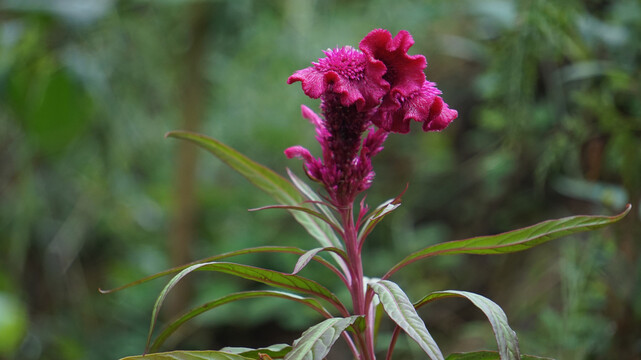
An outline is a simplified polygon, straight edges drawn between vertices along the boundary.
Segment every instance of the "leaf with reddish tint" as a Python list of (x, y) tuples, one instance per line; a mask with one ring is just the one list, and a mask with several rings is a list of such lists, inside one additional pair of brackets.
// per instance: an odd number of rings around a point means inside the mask
[(152, 335), (160, 308), (170, 290), (183, 278), (190, 273), (194, 271), (209, 271), (220, 272), (259, 282), (276, 287), (295, 291), (315, 296), (327, 301), (337, 308), (343, 314), (348, 314), (347, 310), (337, 297), (326, 288), (315, 281), (296, 275), (292, 275), (270, 270), (246, 265), (224, 262), (210, 262), (190, 266), (174, 276), (162, 290), (153, 308), (151, 321), (146, 348), (149, 349)]
[[(328, 318), (333, 316), (315, 299), (302, 297), (298, 295), (275, 291), (249, 291), (230, 294), (213, 301), (204, 304), (184, 314), (176, 320), (167, 325), (156, 338), (150, 347), (150, 351), (157, 351), (167, 338), (172, 334), (183, 324), (189, 320), (203, 313), (223, 305), (240, 300), (256, 298), (272, 297), (281, 298), (298, 302), (315, 310), (324, 317)], [(246, 354), (238, 352), (234, 352), (241, 355), (246, 356)], [(226, 348), (220, 351), (228, 351)]]
[(339, 255), (343, 259), (347, 259), (347, 254), (342, 250), (337, 248), (333, 248), (319, 248), (313, 249), (308, 251), (300, 257), (295, 266), (294, 270), (291, 274), (296, 274), (302, 270), (310, 261), (314, 259), (319, 252), (326, 251)]
[(246, 357), (240, 355), (218, 351), (171, 351), (173, 352), (158, 353), (127, 357), (119, 360), (252, 360), (252, 358)]
[[(288, 253), (292, 254), (303, 255), (306, 251), (296, 247), (280, 246), (263, 246), (238, 250), (205, 258), (183, 265), (179, 266), (151, 275), (116, 288), (107, 290), (99, 289), (100, 292), (104, 294), (115, 292), (134, 286), (159, 278), (165, 276), (177, 273), (193, 265), (220, 260), (231, 257), (242, 255), (258, 253), (268, 253), (272, 252), (283, 253)], [(314, 258), (315, 261), (318, 261), (327, 267), (331, 267), (331, 265), (321, 258)]]
[(280, 359), (287, 355), (286, 354), (290, 352), (292, 348), (289, 344), (278, 344), (263, 348), (255, 349), (240, 347), (224, 347), (221, 351), (235, 354), (257, 360), (266, 358), (275, 359)]
[(468, 254), (486, 255), (511, 253), (526, 250), (557, 238), (576, 233), (593, 230), (615, 223), (625, 217), (631, 209), (631, 204), (621, 213), (614, 216), (589, 216), (581, 215), (546, 221), (527, 227), (495, 235), (485, 236), (436, 244), (411, 254), (394, 266), (383, 278), (384, 280), (400, 269), (418, 260), (437, 255)]
[[(283, 177), (263, 165), (257, 163), (230, 147), (213, 138), (187, 131), (173, 131), (166, 134), (166, 137), (178, 138), (190, 141), (213, 154), (231, 168), (241, 174), (253, 184), (274, 198), (280, 204), (300, 207), (304, 200), (294, 185)], [(301, 212), (291, 212), (292, 216), (324, 247), (341, 247), (341, 243), (329, 226), (322, 221), (308, 214)]]

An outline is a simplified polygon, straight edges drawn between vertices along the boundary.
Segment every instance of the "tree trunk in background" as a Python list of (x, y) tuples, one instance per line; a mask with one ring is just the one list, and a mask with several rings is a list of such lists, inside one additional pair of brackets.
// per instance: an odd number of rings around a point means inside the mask
[[(187, 13), (187, 26), (189, 26), (189, 44), (180, 63), (183, 67), (181, 72), (180, 93), (182, 121), (179, 128), (183, 130), (197, 131), (204, 115), (207, 93), (203, 70), (207, 44), (207, 35), (210, 22), (210, 5), (205, 3), (197, 3), (192, 5)], [(168, 243), (168, 249), (172, 265), (179, 265), (192, 261), (191, 252), (192, 242), (195, 236), (197, 203), (195, 193), (197, 147), (185, 141), (179, 141), (176, 162), (173, 208), (174, 212), (171, 222)], [(185, 311), (191, 296), (191, 287), (188, 279), (183, 279), (179, 285), (173, 290), (166, 307), (166, 315), (171, 316)]]

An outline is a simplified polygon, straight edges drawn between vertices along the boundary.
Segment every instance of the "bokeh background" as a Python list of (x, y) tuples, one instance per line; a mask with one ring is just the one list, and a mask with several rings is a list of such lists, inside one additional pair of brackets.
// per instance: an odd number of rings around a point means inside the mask
[[(565, 238), (524, 253), (493, 257), (457, 256), (429, 259), (394, 275), (414, 301), (433, 290), (458, 289), (478, 292), (503, 305), (526, 353), (565, 359), (641, 359), (641, 217), (641, 2), (633, 0), (489, 1), (277, 0), (157, 1), (75, 0), (4, 0), (0, 5), (0, 359), (112, 359), (142, 353), (153, 303), (166, 279), (103, 296), (97, 289), (118, 286), (178, 264), (243, 247), (278, 244), (311, 248), (317, 246), (288, 215), (274, 210), (249, 214), (246, 209), (271, 204), (272, 200), (205, 152), (163, 135), (174, 128), (195, 130), (217, 138), (284, 175), (286, 166), (300, 172), (300, 162), (285, 159), (282, 149), (299, 143), (318, 153), (312, 127), (299, 115), (301, 102), (317, 109), (319, 102), (307, 99), (297, 85), (286, 85), (287, 76), (322, 56), (321, 49), (357, 43), (370, 29), (409, 30), (417, 41), (410, 53), (427, 55), (427, 78), (436, 82), (460, 117), (443, 133), (422, 133), (417, 125), (409, 135), (392, 135), (375, 161), (377, 180), (367, 196), (371, 206), (396, 195), (409, 183), (404, 204), (378, 227), (366, 246), (365, 273), (377, 277), (409, 252), (437, 242), (500, 232), (551, 218), (580, 214), (614, 214), (631, 202), (634, 210), (620, 223), (606, 229)], [(195, 319), (167, 343), (166, 349), (216, 349), (226, 346), (263, 346), (291, 341), (320, 318), (302, 307), (277, 300), (247, 300)], [(464, 301), (446, 300), (422, 309), (421, 313), (445, 353), (494, 348), (492, 332), (482, 314)], [(163, 311), (161, 322), (220, 295), (257, 286), (221, 274), (195, 274), (173, 293)], [(266, 255), (238, 260), (287, 272), (297, 260), (288, 256)], [(421, 351), (404, 337), (398, 343), (397, 358), (422, 359)], [(305, 273), (340, 289), (332, 275), (312, 266)], [(391, 325), (383, 325), (381, 347), (385, 347)], [(329, 357), (347, 358), (339, 346)]]

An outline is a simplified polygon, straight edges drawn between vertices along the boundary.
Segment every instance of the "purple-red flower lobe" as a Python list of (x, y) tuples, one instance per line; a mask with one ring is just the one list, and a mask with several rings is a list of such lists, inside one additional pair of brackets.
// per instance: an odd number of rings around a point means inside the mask
[(311, 98), (320, 98), (323, 94), (333, 93), (341, 95), (340, 99), (343, 106), (349, 106), (354, 104), (362, 111), (378, 105), (380, 99), (388, 90), (387, 82), (382, 79), (385, 69), (384, 64), (370, 64), (364, 54), (352, 47), (346, 46), (341, 48), (324, 51), (326, 58), (321, 58), (310, 67), (297, 71), (287, 79), (288, 84), (301, 80), (303, 92)]
[(439, 131), (443, 129), (456, 118), (458, 114), (455, 110), (449, 109), (448, 105), (444, 103), (440, 96), (441, 92), (433, 82), (425, 81), (422, 87), (405, 97), (399, 95), (386, 97), (376, 113), (372, 118), (372, 122), (376, 125), (391, 132), (402, 133), (408, 133), (410, 130), (410, 120), (422, 122), (424, 131)]
[(407, 52), (414, 43), (412, 36), (407, 31), (402, 30), (393, 38), (389, 31), (382, 29), (376, 29), (371, 32), (360, 42), (359, 47), (371, 63), (383, 63), (386, 68), (386, 72), (383, 78), (390, 84), (390, 94), (400, 93), (402, 96), (406, 96), (420, 88), (425, 80), (424, 70), (427, 65), (425, 57), (421, 55), (408, 55)]

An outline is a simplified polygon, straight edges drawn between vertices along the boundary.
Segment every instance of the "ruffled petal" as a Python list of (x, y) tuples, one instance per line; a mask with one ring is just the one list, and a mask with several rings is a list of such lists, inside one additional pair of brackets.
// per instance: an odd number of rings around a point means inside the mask
[(426, 81), (419, 91), (414, 92), (405, 98), (399, 96), (393, 97), (386, 97), (373, 118), (373, 123), (379, 127), (385, 130), (398, 133), (408, 133), (410, 130), (410, 120), (418, 121), (423, 123), (422, 127), (424, 131), (438, 131), (442, 130), (446, 127), (457, 117), (458, 113), (454, 110), (450, 109), (440, 96), (441, 92), (432, 82)]
[(412, 36), (407, 31), (401, 30), (394, 38), (388, 30), (380, 29), (376, 29), (371, 32), (360, 42), (359, 47), (366, 56), (369, 62), (375, 64), (381, 62), (384, 64), (387, 70), (383, 78), (390, 84), (390, 95), (394, 96), (396, 92), (402, 96), (406, 96), (420, 89), (425, 79), (424, 70), (427, 65), (425, 57), (421, 55), (408, 55), (407, 52), (414, 43)]
[(302, 87), (305, 94), (312, 98), (319, 98), (324, 94), (331, 93), (339, 94), (342, 106), (350, 106), (355, 104), (361, 112), (378, 105), (380, 100), (390, 87), (382, 78), (386, 70), (383, 64), (369, 64), (363, 53), (351, 47), (347, 46), (341, 48), (324, 51), (326, 57), (320, 59), (311, 67), (297, 71), (287, 79), (288, 84), (298, 81), (302, 81)]
[(440, 131), (446, 128), (452, 121), (458, 117), (458, 113), (456, 110), (450, 109), (448, 105), (439, 96), (435, 100), (431, 110), (429, 119), (423, 123), (423, 130), (427, 132), (428, 131)]
[(295, 73), (288, 78), (287, 83), (291, 84), (297, 81), (301, 81), (302, 85), (303, 92), (308, 96), (315, 99), (319, 98), (327, 89), (328, 85), (325, 79), (325, 74), (316, 70), (314, 67), (309, 67), (304, 69), (296, 71)]

